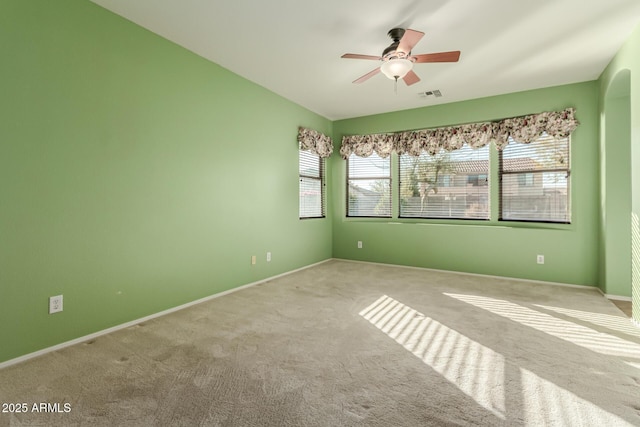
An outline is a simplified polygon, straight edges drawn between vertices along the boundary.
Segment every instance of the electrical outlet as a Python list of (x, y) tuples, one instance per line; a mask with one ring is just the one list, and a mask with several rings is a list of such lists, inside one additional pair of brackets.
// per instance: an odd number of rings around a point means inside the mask
[(537, 255), (537, 264), (544, 264), (544, 255)]
[(267, 262), (271, 262), (271, 252), (267, 252), (266, 255), (266, 260)]
[(49, 298), (49, 314), (51, 314), (64, 311), (63, 310), (63, 295), (59, 295), (57, 296), (53, 296)]
[(256, 264), (256, 256), (254, 255), (255, 256), (251, 256), (251, 264), (254, 265)]
[(362, 249), (363, 245), (362, 241), (358, 241), (357, 244), (358, 249)]

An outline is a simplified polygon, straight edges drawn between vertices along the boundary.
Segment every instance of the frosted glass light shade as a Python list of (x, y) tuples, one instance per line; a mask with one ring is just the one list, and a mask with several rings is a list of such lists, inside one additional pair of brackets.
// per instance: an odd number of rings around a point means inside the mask
[(393, 80), (402, 78), (411, 70), (413, 65), (412, 61), (405, 59), (390, 59), (382, 64), (380, 68), (381, 72), (387, 76), (388, 78)]

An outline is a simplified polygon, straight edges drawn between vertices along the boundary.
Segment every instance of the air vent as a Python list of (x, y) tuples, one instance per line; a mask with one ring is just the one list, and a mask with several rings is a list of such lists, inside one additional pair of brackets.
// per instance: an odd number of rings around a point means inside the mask
[(428, 90), (430, 91), (419, 92), (419, 95), (426, 98), (435, 97), (435, 98), (442, 97), (442, 92), (441, 94), (440, 90)]

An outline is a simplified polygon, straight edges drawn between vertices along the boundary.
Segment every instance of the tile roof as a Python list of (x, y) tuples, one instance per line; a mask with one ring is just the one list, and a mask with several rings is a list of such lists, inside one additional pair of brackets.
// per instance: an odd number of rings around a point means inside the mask
[[(461, 174), (479, 174), (486, 173), (488, 170), (489, 160), (469, 160), (467, 161), (454, 162), (454, 168), (455, 172)], [(503, 165), (505, 171), (535, 170), (539, 168), (539, 163), (532, 159), (524, 157), (526, 158), (509, 158), (503, 160)]]

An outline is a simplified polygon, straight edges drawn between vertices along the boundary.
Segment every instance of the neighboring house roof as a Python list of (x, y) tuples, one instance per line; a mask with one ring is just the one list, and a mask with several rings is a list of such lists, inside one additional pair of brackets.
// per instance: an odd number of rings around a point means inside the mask
[(381, 194), (379, 193), (353, 184), (353, 183), (349, 182), (349, 188), (350, 192), (355, 192), (365, 196), (378, 196)]
[[(482, 174), (487, 172), (489, 167), (489, 160), (470, 160), (466, 161), (454, 162), (453, 167), (456, 174)], [(538, 162), (530, 158), (508, 158), (503, 160), (503, 166), (505, 170), (511, 171), (534, 170), (539, 169), (540, 166)]]
[(530, 158), (511, 158), (503, 159), (503, 169), (506, 171), (520, 171), (527, 170), (532, 171), (537, 170), (541, 168), (541, 164), (537, 161)]
[(460, 174), (478, 174), (487, 173), (489, 166), (489, 160), (470, 160), (466, 161), (454, 162), (453, 167), (455, 173)]

